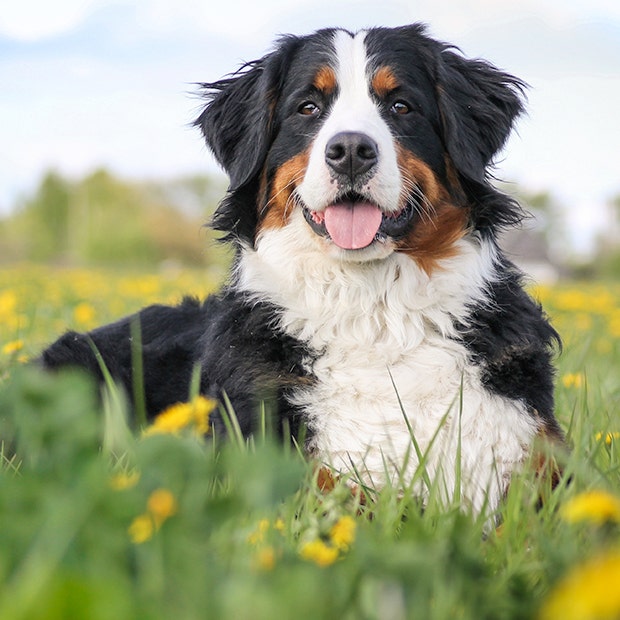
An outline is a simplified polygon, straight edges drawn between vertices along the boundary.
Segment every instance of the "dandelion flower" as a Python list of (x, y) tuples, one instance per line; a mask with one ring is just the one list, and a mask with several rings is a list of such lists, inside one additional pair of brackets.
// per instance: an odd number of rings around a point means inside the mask
[(561, 516), (566, 522), (573, 523), (586, 521), (596, 524), (601, 524), (612, 521), (620, 522), (620, 500), (619, 498), (604, 491), (598, 490), (593, 490), (576, 495), (564, 505), (561, 511)]
[(111, 478), (109, 483), (111, 488), (115, 490), (120, 491), (130, 489), (136, 486), (140, 478), (140, 474), (136, 471), (133, 471), (129, 473), (120, 473), (115, 475)]
[(539, 620), (593, 620), (616, 619), (620, 617), (620, 589), (618, 585), (620, 581), (620, 550), (616, 550), (602, 555), (572, 569), (554, 588), (544, 603), (540, 611)]
[(331, 540), (336, 547), (342, 551), (348, 550), (355, 538), (356, 524), (355, 520), (350, 516), (344, 516), (339, 519), (332, 527), (330, 531), (330, 536)]
[(620, 439), (620, 432), (615, 432), (607, 432), (604, 436), (602, 432), (598, 432), (595, 436), (595, 441), (599, 442), (604, 439), (604, 443), (609, 447), (613, 441)]
[(151, 426), (144, 430), (145, 435), (158, 434), (174, 434), (185, 428), (190, 424), (192, 419), (190, 403), (179, 403), (169, 407), (157, 416)]
[(147, 501), (147, 508), (146, 512), (136, 517), (132, 522), (128, 529), (129, 536), (134, 544), (140, 544), (150, 539), (159, 529), (165, 520), (176, 514), (178, 508), (176, 500), (173, 495), (169, 490), (161, 488), (152, 492)]
[(151, 516), (147, 514), (141, 514), (134, 519), (128, 529), (129, 536), (134, 544), (141, 544), (152, 538), (156, 528)]
[(248, 537), (248, 542), (252, 545), (257, 545), (263, 541), (267, 532), (270, 527), (270, 523), (268, 519), (260, 519), (258, 526)]
[(17, 353), (23, 349), (24, 344), (23, 340), (20, 339), (8, 342), (2, 347), (2, 352), (4, 355), (11, 356)]
[(75, 306), (73, 312), (74, 318), (77, 323), (81, 325), (88, 326), (92, 324), (95, 318), (96, 311), (94, 307), (90, 304), (86, 302), (82, 302)]
[(15, 313), (15, 310), (17, 306), (17, 296), (15, 292), (11, 290), (7, 290), (0, 293), (0, 317), (6, 318)]
[(216, 404), (214, 400), (202, 396), (198, 396), (190, 402), (186, 403), (178, 403), (169, 407), (157, 416), (151, 426), (145, 429), (144, 435), (165, 434), (176, 434), (185, 429), (190, 428), (198, 435), (205, 435), (209, 430), (209, 417)]
[(265, 546), (260, 549), (257, 553), (255, 557), (255, 565), (259, 570), (266, 571), (271, 571), (275, 567), (276, 559), (276, 554), (274, 548), (271, 546)]
[(584, 377), (582, 373), (566, 373), (562, 378), (562, 383), (565, 388), (579, 388), (583, 385)]
[(339, 553), (338, 548), (327, 544), (320, 539), (317, 539), (306, 543), (301, 547), (300, 554), (303, 559), (311, 561), (321, 567), (325, 567), (331, 565), (338, 559)]
[(152, 517), (156, 525), (159, 526), (167, 519), (176, 514), (178, 508), (176, 500), (173, 495), (169, 490), (161, 488), (154, 491), (149, 497), (147, 503), (147, 511)]
[(201, 396), (197, 396), (192, 402), (192, 409), (193, 420), (196, 432), (201, 435), (208, 433), (210, 428), (209, 421), (210, 414), (216, 406), (216, 402), (212, 399)]

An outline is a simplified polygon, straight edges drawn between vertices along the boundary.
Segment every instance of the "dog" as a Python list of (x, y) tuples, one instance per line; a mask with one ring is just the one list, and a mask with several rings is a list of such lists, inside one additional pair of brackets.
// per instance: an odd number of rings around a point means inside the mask
[[(230, 180), (229, 190), (215, 212), (212, 225), (235, 250), (230, 279), (220, 292), (201, 302), (188, 298), (175, 307), (155, 306), (86, 334), (68, 332), (41, 354), (46, 369), (78, 365), (102, 379), (101, 362), (131, 396), (133, 387), (132, 323), (139, 323), (144, 395), (149, 417), (188, 397), (193, 374), (199, 372), (201, 393), (229, 403), (245, 436), (257, 429), (261, 403), (274, 415), (281, 436), (303, 434), (306, 453), (340, 474), (352, 474), (372, 489), (393, 483), (423, 498), (429, 492), (416, 473), (421, 464), (447, 498), (454, 492), (474, 511), (497, 509), (514, 473), (530, 458), (539, 439), (564, 440), (554, 414), (552, 362), (560, 340), (540, 306), (523, 290), (523, 275), (503, 254), (498, 242), (499, 232), (520, 222), (521, 207), (489, 182), (492, 163), (524, 109), (525, 83), (484, 61), (467, 59), (455, 48), (431, 38), (422, 24), (393, 28), (373, 28), (355, 33), (342, 29), (323, 29), (307, 36), (282, 36), (271, 52), (220, 81), (200, 85), (206, 102), (195, 123)], [(211, 422), (215, 434), (227, 434), (222, 414), (214, 411)]]

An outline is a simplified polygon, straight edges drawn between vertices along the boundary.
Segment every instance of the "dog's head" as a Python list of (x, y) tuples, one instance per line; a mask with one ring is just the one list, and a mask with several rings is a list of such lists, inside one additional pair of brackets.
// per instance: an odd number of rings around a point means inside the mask
[(415, 25), (392, 29), (376, 28), (355, 34), (339, 29), (323, 30), (305, 37), (283, 37), (274, 51), (224, 80), (204, 85), (208, 103), (196, 123), (202, 130), (208, 145), (230, 177), (229, 194), (215, 213), (214, 226), (236, 242), (254, 245), (264, 231), (295, 225), (299, 235), (312, 236), (319, 250), (340, 260), (363, 261), (381, 259), (394, 252), (407, 252), (428, 271), (435, 260), (450, 255), (455, 242), (473, 228), (488, 234), (514, 217), (514, 206), (487, 183), (487, 171), (494, 155), (505, 143), (513, 123), (522, 110), (522, 82), (482, 61), (465, 59), (453, 49), (426, 36), (422, 26)]

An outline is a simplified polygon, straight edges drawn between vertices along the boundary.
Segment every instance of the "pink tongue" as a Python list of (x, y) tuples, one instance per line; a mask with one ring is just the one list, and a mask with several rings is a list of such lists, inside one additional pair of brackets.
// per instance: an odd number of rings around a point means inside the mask
[(379, 229), (382, 219), (382, 213), (376, 205), (365, 203), (344, 203), (328, 206), (325, 210), (325, 226), (333, 242), (342, 249), (363, 249), (372, 243)]

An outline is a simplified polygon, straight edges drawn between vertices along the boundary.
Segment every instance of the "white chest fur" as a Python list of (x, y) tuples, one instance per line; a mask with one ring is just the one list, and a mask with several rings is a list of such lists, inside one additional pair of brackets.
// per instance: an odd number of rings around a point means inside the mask
[(494, 276), (493, 248), (466, 238), (460, 242), (459, 253), (429, 278), (409, 257), (395, 253), (382, 260), (360, 263), (337, 261), (316, 250), (318, 241), (295, 233), (296, 222), (284, 228), (263, 233), (256, 250), (245, 250), (239, 269), (239, 287), (284, 308), (280, 326), (289, 334), (307, 343), (318, 355), (309, 368), (317, 379), (313, 386), (300, 391), (292, 398), (305, 411), (312, 436), (311, 448), (316, 456), (340, 472), (356, 472), (365, 484), (378, 488), (387, 482), (408, 487), (423, 498), (428, 491), (416, 472), (421, 465), (416, 446), (424, 457), (426, 472), (446, 501), (456, 492), (476, 511), (495, 508), (506, 489), (512, 471), (523, 461), (538, 427), (522, 404), (491, 393), (482, 385), (478, 367), (471, 363), (466, 348), (455, 339), (454, 320), (465, 320), (468, 302), (480, 299), (484, 283)]

